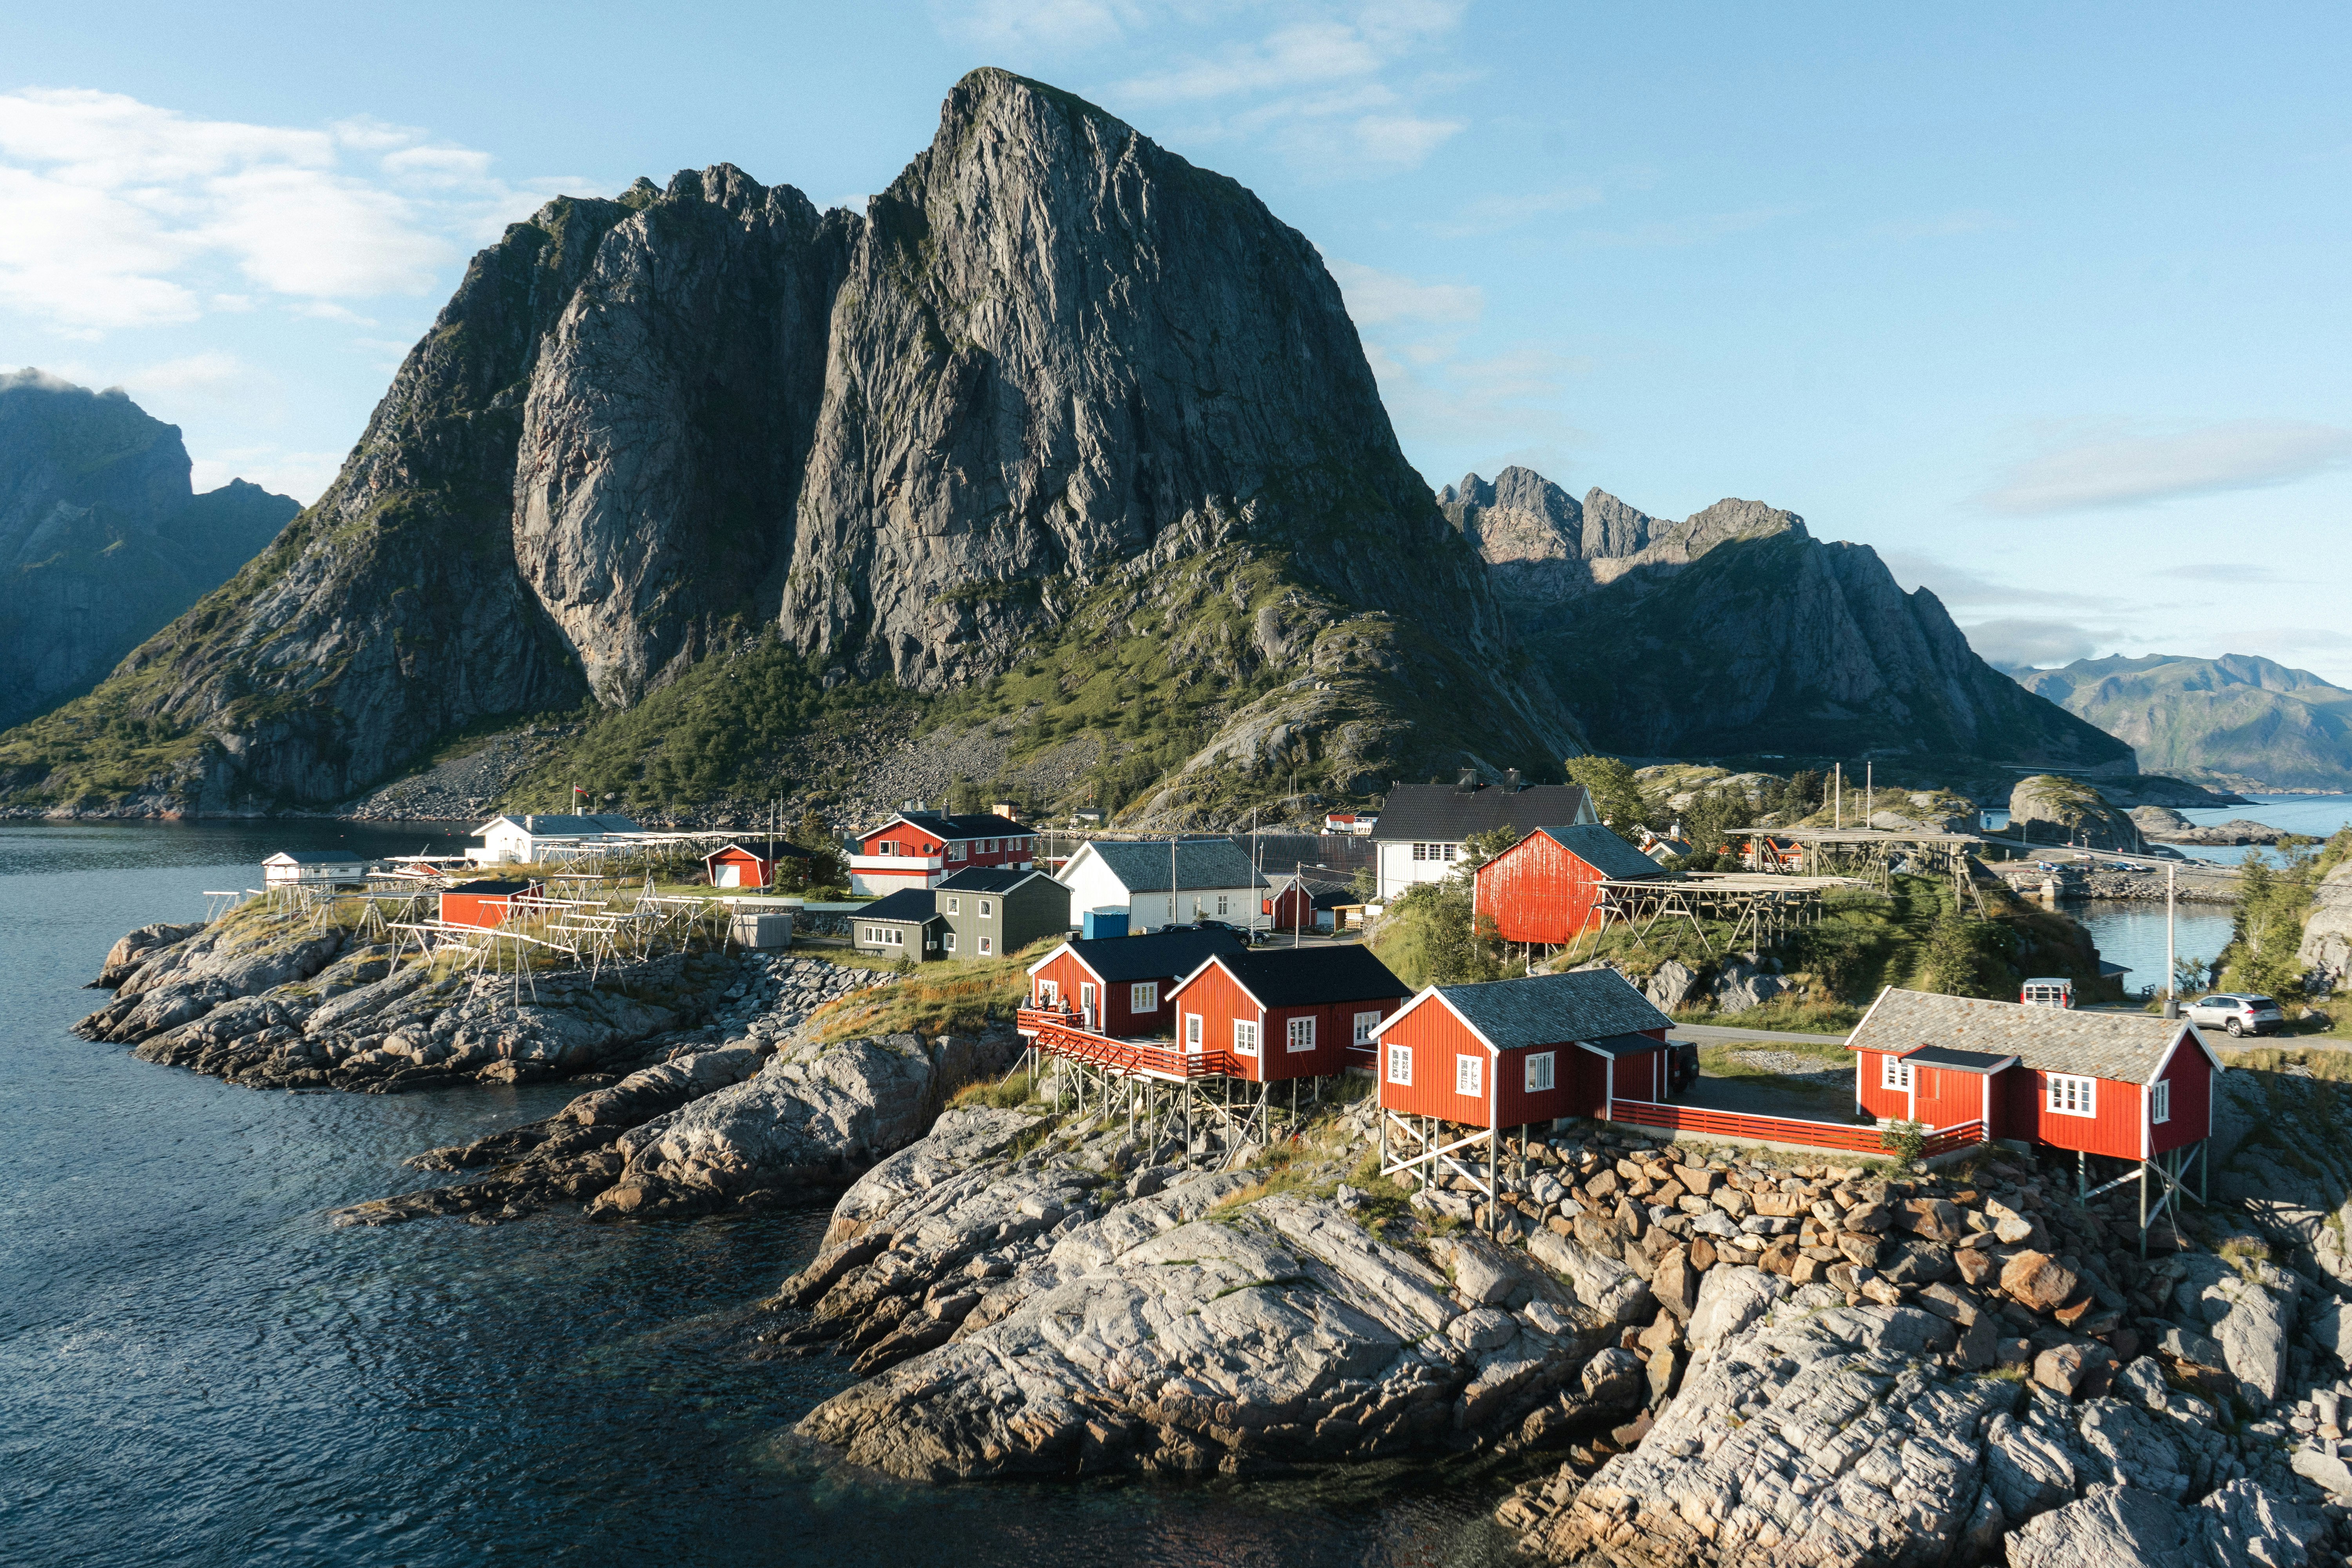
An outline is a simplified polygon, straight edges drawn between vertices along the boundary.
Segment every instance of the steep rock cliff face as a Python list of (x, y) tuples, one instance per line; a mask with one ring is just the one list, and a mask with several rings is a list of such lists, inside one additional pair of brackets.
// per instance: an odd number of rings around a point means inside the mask
[[(1091, 105), (1000, 71), (980, 70), (955, 87), (933, 144), (861, 216), (828, 213), (723, 164), (608, 202), (558, 200), (485, 252), (399, 374), (334, 487), (259, 563), (137, 653), (117, 679), (44, 731), (0, 741), (5, 786), (37, 796), (49, 758), (111, 733), (172, 734), (139, 765), (170, 764), (139, 785), (160, 800), (329, 802), (385, 774), (458, 725), (596, 697), (624, 704), (677, 672), (729, 627), (772, 623), (836, 680), (880, 677), (934, 692), (992, 675), (1046, 641), (1128, 563), (1246, 540), (1313, 595), (1403, 622), (1390, 656), (1407, 691), (1422, 668), (1476, 706), (1491, 749), (1538, 766), (1575, 745), (1539, 675), (1510, 668), (1507, 627), (1475, 553), (1444, 521), (1399, 450), (1340, 296), (1312, 247), (1233, 181), (1192, 167)], [(1421, 760), (1402, 753), (1368, 759), (1370, 773)]]
[(202, 496), (192, 493), (189, 459), (177, 427), (152, 418), (119, 391), (94, 393), (30, 369), (0, 377), (0, 726), (22, 721), (89, 688), (136, 645), (234, 573), (299, 511), (297, 503), (239, 479)]
[(2065, 766), (2079, 771), (2133, 771), (2129, 746), (2015, 684), (1978, 658), (1932, 593), (1905, 593), (1869, 547), (1811, 540), (1801, 518), (1754, 500), (1725, 500), (1677, 523), (1652, 518), (1596, 489), (1580, 505), (1530, 470), (1511, 469), (1488, 485), (1474, 474), (1439, 495), (1448, 519), (1482, 550), (1521, 635), (1596, 747), (1618, 753), (1666, 756), (1774, 752), (1791, 755), (1914, 754)]

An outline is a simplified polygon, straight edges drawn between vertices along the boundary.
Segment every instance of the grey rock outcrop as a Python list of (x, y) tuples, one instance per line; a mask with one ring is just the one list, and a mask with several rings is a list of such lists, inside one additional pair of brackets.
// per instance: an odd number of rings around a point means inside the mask
[[(160, 733), (205, 738), (150, 794), (185, 805), (340, 801), (481, 716), (635, 699), (708, 651), (723, 626), (772, 626), (835, 682), (868, 676), (934, 691), (993, 675), (1137, 562), (1165, 568), (1222, 548), (1269, 560), (1311, 615), (1264, 642), (1265, 658), (1337, 658), (1328, 630), (1381, 647), (1388, 709), (1426, 688), (1476, 709), (1490, 743), (1557, 757), (1575, 740), (1536, 677), (1498, 675), (1510, 637), (1477, 556), (1447, 526), (1398, 447), (1340, 295), (1312, 246), (1230, 179), (1193, 167), (1098, 109), (1046, 86), (986, 68), (956, 84), (932, 145), (859, 215), (829, 212), (724, 164), (635, 186), (616, 201), (560, 198), (487, 249), (398, 374), (336, 482), (229, 600), (149, 641), (74, 722), (91, 727), (112, 702)], [(1416, 742), (1411, 722), (1339, 710), (1287, 713), (1286, 752), (1359, 729), (1364, 776), (1388, 778)], [(37, 762), (0, 783), (38, 794)]]
[(2141, 834), (2132, 816), (2108, 804), (2093, 785), (2074, 778), (2042, 773), (2018, 782), (2009, 802), (2010, 826), (2024, 834), (2030, 842), (2077, 844), (2088, 847), (2129, 852), (2139, 849)]
[(147, 637), (231, 577), (299, 511), (299, 503), (239, 479), (203, 495), (192, 491), (190, 460), (177, 427), (153, 419), (118, 389), (95, 394), (30, 368), (0, 376), (0, 579), (9, 585), (0, 603), (0, 729), (18, 723), (88, 689)]
[(2308, 970), (2323, 975), (2334, 989), (2352, 989), (2352, 859), (2335, 867), (2315, 890), (2315, 903), (2307, 914), (2297, 954), (2297, 961)]
[(1490, 486), (1474, 474), (1440, 494), (1441, 508), (1481, 551), (1523, 637), (1597, 749), (1623, 754), (1696, 755), (1766, 752), (1806, 755), (1879, 750), (1944, 757), (2025, 761), (2103, 772), (2134, 772), (2129, 747), (2018, 685), (1978, 658), (1936, 597), (1924, 588), (1906, 595), (1869, 547), (1812, 540), (1801, 518), (1755, 500), (1726, 500), (1678, 522), (1654, 519), (1596, 489), (1580, 505), (1530, 470), (1508, 469)]

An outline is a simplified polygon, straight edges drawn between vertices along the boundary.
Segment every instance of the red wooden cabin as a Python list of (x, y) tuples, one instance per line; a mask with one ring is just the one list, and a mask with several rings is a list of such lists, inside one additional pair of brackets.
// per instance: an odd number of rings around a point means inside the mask
[(1472, 984), (1427, 987), (1376, 1028), (1381, 1105), (1387, 1110), (1491, 1130), (1579, 1116), (1605, 1118), (1612, 1099), (1664, 1100), (1667, 1085), (1666, 1016), (1614, 970), (1596, 970)]
[(1359, 901), (1351, 878), (1309, 870), (1272, 877), (1272, 887), (1260, 902), (1260, 913), (1268, 917), (1271, 929), (1282, 931), (1333, 931), (1337, 922), (1336, 910)]
[(1013, 820), (994, 814), (954, 815), (909, 811), (860, 834), (859, 851), (850, 858), (853, 891), (884, 895), (911, 888), (932, 888), (953, 872), (972, 868), (1031, 868), (1035, 841), (1031, 831)]
[(1981, 1120), (1987, 1137), (2038, 1142), (2061, 1149), (2138, 1162), (2198, 1144), (2210, 1134), (2213, 1078), (2223, 1065), (2192, 1024), (2147, 1015), (2094, 1012), (1886, 989), (1848, 1038), (1856, 1058), (1856, 1100), (1881, 1120), (1917, 1121), (1934, 1128)]
[(1334, 1075), (1350, 1065), (1370, 1061), (1374, 1030), (1411, 995), (1411, 989), (1364, 946), (1242, 950), (1213, 955), (1179, 983), (1171, 994), (1180, 1039), (1188, 1054), (1229, 1051), (1228, 1076), (1258, 1082)]
[(451, 887), (439, 895), (439, 919), (446, 923), (488, 929), (501, 925), (510, 913), (511, 900), (518, 897), (537, 897), (543, 891), (541, 883), (515, 880), (478, 880)]
[(1540, 827), (1478, 868), (1475, 875), (1474, 911), (1479, 920), (1493, 920), (1495, 934), (1504, 941), (1563, 945), (1574, 940), (1589, 920), (1599, 899), (1598, 884), (1603, 879), (1654, 880), (1668, 876), (1658, 864), (1604, 825)]
[(808, 852), (795, 847), (778, 845), (750, 848), (731, 843), (704, 858), (709, 884), (713, 887), (759, 889), (774, 885), (778, 868), (787, 860), (807, 860)]
[(1169, 1002), (1178, 982), (1217, 954), (1244, 951), (1240, 938), (1222, 930), (1186, 930), (1170, 932), (1065, 942), (1029, 968), (1032, 1005), (1038, 1007), (1075, 1010), (1082, 1028), (1114, 1037), (1173, 1037), (1175, 1015)]

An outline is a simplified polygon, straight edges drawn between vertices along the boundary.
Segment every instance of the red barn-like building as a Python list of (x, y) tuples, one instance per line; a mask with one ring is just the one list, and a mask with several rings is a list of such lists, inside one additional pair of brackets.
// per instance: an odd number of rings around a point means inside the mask
[(1181, 1040), (1187, 1054), (1229, 1051), (1228, 1075), (1254, 1082), (1330, 1076), (1371, 1058), (1373, 1036), (1382, 1020), (1400, 1007), (1412, 992), (1368, 948), (1353, 945), (1250, 950), (1214, 954), (1181, 981), (1171, 994)]
[(992, 814), (951, 816), (941, 813), (905, 813), (860, 834), (859, 852), (850, 858), (853, 891), (884, 896), (910, 888), (932, 888), (954, 872), (973, 868), (1031, 869), (1035, 842), (1031, 832), (1013, 820)]
[(1599, 898), (1597, 884), (1604, 879), (1654, 880), (1668, 876), (1658, 864), (1604, 825), (1540, 827), (1478, 868), (1475, 877), (1474, 911), (1479, 921), (1492, 920), (1496, 935), (1503, 941), (1560, 946), (1574, 941), (1591, 915)]
[(1216, 954), (1244, 952), (1244, 942), (1230, 931), (1210, 929), (1066, 942), (1029, 968), (1034, 1007), (1073, 1010), (1085, 1030), (1118, 1038), (1173, 1037), (1175, 1015), (1169, 1002), (1178, 983)]
[(1612, 1099), (1664, 1100), (1667, 1085), (1666, 1016), (1612, 969), (1424, 989), (1377, 1028), (1381, 1102), (1390, 1111), (1491, 1130), (1544, 1122), (1569, 1116), (1607, 1117)]
[(541, 883), (517, 880), (478, 880), (453, 886), (439, 895), (439, 919), (446, 923), (491, 929), (502, 924), (511, 911), (511, 900), (519, 897), (537, 897), (543, 890)]
[(807, 861), (813, 858), (808, 851), (789, 844), (763, 845), (755, 850), (732, 843), (704, 857), (709, 886), (726, 888), (762, 888), (773, 885), (779, 866), (787, 861)]
[(2201, 1142), (2210, 1134), (2213, 1079), (2224, 1068), (2195, 1026), (2183, 1019), (2033, 1006), (1887, 988), (1848, 1038), (1856, 1058), (1856, 1099), (1874, 1116), (1944, 1127), (1981, 1121), (1987, 1139), (2011, 1139), (2116, 1159), (2153, 1162)]

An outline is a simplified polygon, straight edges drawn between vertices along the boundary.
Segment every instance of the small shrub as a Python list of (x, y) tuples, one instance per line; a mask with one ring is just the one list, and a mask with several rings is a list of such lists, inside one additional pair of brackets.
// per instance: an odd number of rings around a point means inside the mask
[(1905, 1172), (1917, 1169), (1928, 1131), (1925, 1123), (1912, 1121), (1897, 1121), (1882, 1129), (1880, 1143), (1894, 1154), (1896, 1166)]

